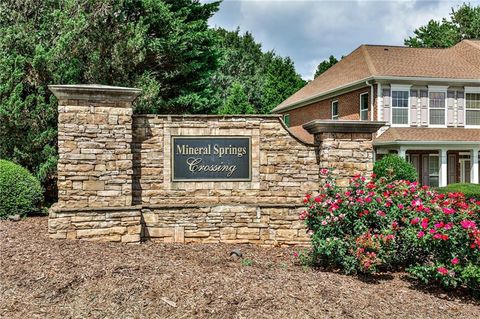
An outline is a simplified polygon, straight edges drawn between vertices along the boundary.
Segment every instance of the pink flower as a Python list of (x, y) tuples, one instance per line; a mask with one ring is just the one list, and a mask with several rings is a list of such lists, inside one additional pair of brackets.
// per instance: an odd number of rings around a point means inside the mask
[(428, 218), (424, 218), (421, 223), (421, 227), (424, 229), (427, 229), (428, 227), (429, 222)]
[(455, 257), (455, 258), (452, 259), (451, 262), (454, 266), (455, 265), (459, 263), (459, 259)]
[(465, 229), (475, 229), (476, 227), (476, 223), (474, 221), (468, 220), (464, 220), (460, 222), (461, 226)]
[(404, 207), (404, 205), (403, 204), (399, 204), (396, 206), (400, 209), (403, 209)]
[(445, 275), (449, 274), (448, 273), (448, 269), (447, 269), (444, 267), (441, 267), (437, 268), (437, 270), (440, 274)]
[(419, 238), (423, 238), (425, 234), (424, 231), (420, 231), (417, 233), (417, 237)]
[(324, 168), (325, 169), (322, 169), (320, 170), (320, 174), (323, 176), (325, 176), (329, 174), (329, 170)]
[(323, 220), (321, 224), (324, 226), (327, 225), (327, 221)]
[(435, 223), (434, 226), (436, 228), (443, 228), (444, 224), (444, 223), (442, 220), (441, 222)]
[(294, 257), (298, 257), (299, 255), (299, 253), (298, 252), (294, 252), (293, 255)]
[(432, 237), (435, 239), (442, 239), (442, 234), (437, 233)]
[(411, 204), (411, 205), (417, 207), (415, 206), (419, 206), (422, 205), (422, 201), (420, 199), (416, 199), (412, 201)]
[(366, 196), (365, 201), (368, 203), (372, 202), (372, 198), (371, 197), (367, 197)]
[(378, 212), (376, 213), (378, 216), (385, 217), (386, 215), (386, 213), (382, 211), (378, 210), (380, 211), (376, 211)]
[(448, 214), (452, 214), (455, 213), (455, 210), (451, 208), (445, 207), (442, 209), (444, 213), (448, 215)]
[(450, 223), (445, 224), (444, 228), (445, 230), (449, 230), (452, 229), (453, 225), (454, 224), (450, 222)]
[(314, 201), (315, 199), (315, 202), (320, 203), (321, 201), (320, 197), (315, 197)]
[(416, 217), (414, 218), (410, 221), (411, 226), (412, 225), (413, 225), (417, 224), (420, 220), (420, 218), (418, 217)]

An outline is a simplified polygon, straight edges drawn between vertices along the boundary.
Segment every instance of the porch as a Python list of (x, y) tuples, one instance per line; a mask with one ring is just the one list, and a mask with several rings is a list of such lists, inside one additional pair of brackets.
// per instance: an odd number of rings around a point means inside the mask
[(418, 174), (418, 179), (423, 185), (427, 185), (433, 187), (441, 187), (455, 183), (479, 183), (480, 178), (479, 165), (479, 153), (480, 149), (477, 144), (476, 147), (469, 146), (453, 145), (446, 147), (441, 147), (429, 145), (407, 145), (394, 148), (385, 148), (377, 149), (377, 158), (381, 157), (383, 154), (394, 153), (405, 159), (414, 166)]

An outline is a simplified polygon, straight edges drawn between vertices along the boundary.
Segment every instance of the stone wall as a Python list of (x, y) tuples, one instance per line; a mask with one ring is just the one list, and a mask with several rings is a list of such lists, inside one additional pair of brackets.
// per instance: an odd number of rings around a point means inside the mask
[[(144, 228), (144, 237), (164, 241), (249, 243), (264, 244), (295, 244), (308, 242), (304, 226), (298, 219), (298, 214), (302, 207), (301, 199), (305, 193), (319, 191), (319, 174), (315, 148), (311, 145), (307, 145), (295, 139), (284, 126), (279, 116), (226, 116), (136, 115), (133, 122), (134, 138), (133, 144), (134, 172), (133, 202), (143, 206)], [(252, 181), (240, 182), (172, 182), (170, 166), (171, 160), (171, 135), (192, 136), (247, 136), (252, 138)]]
[[(49, 232), (52, 238), (119, 241), (133, 243), (146, 239), (167, 242), (200, 242), (251, 243), (263, 245), (279, 245), (308, 244), (309, 240), (306, 230), (298, 215), (303, 208), (302, 200), (305, 193), (316, 193), (320, 187), (319, 168), (333, 168), (341, 186), (353, 175), (371, 170), (373, 160), (372, 133), (379, 123), (334, 121), (316, 121), (304, 126), (316, 139), (317, 145), (301, 143), (285, 126), (279, 115), (222, 116), (204, 115), (132, 115), (132, 103), (140, 91), (135, 89), (101, 86), (82, 85), (78, 86), (51, 86), (52, 90), (59, 100), (59, 155), (58, 174), (59, 202), (50, 209)], [(251, 179), (247, 181), (202, 181), (174, 182), (172, 178), (171, 159), (172, 136), (186, 136), (249, 137), (251, 141)]]

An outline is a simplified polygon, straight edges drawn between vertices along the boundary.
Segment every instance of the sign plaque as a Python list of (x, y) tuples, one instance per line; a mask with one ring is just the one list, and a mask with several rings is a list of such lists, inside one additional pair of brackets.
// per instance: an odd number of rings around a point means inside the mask
[(251, 137), (223, 136), (172, 136), (172, 157), (172, 181), (251, 181)]

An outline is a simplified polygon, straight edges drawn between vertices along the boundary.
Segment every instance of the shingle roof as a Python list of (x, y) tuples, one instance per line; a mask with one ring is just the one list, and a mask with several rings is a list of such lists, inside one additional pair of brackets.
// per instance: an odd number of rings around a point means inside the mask
[(301, 125), (299, 126), (297, 126), (289, 127), (290, 132), (299, 139), (305, 142), (306, 143), (313, 144), (314, 142), (314, 136), (306, 131)]
[(409, 142), (422, 141), (427, 142), (432, 141), (445, 142), (452, 141), (460, 143), (462, 142), (479, 142), (480, 146), (480, 129), (450, 128), (414, 128), (416, 127), (403, 128), (391, 127), (381, 135), (374, 139), (374, 144), (396, 142)]
[(362, 45), (325, 72), (316, 78), (272, 110), (272, 112), (277, 112), (298, 103), (359, 82), (377, 77), (414, 77), (460, 79), (480, 79), (480, 40), (464, 40), (453, 47), (444, 49), (422, 48), (415, 48), (395, 46), (375, 45)]

